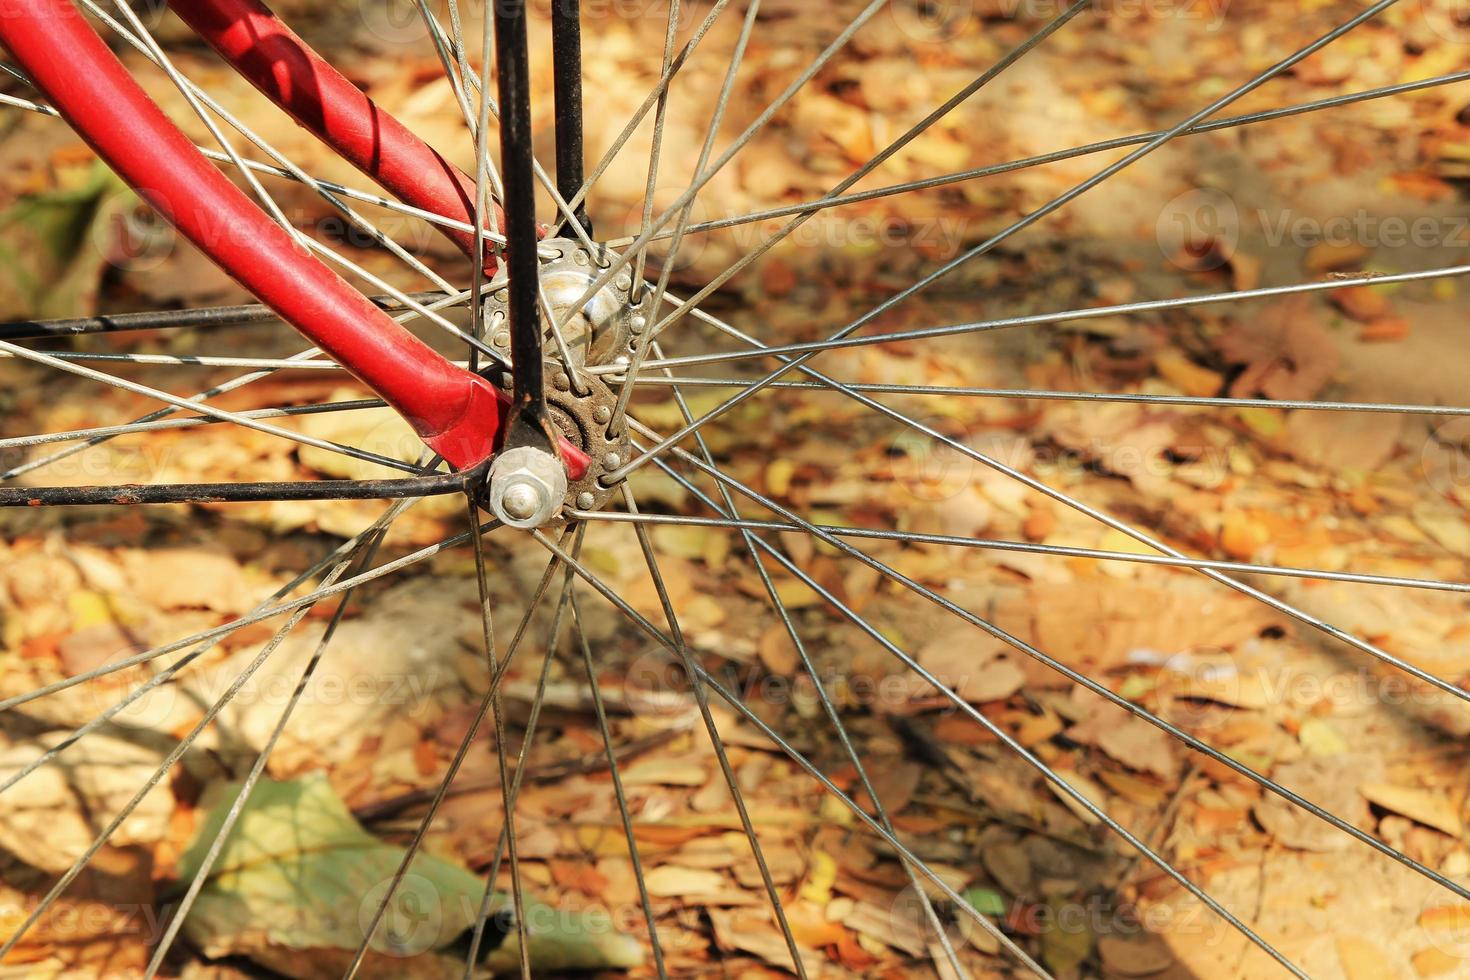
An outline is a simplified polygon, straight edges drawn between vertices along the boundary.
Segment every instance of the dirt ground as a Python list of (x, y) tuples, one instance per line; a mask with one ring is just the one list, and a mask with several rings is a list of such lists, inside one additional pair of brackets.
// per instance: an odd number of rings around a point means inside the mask
[[(763, 533), (827, 598), (773, 559), (765, 563), (803, 646), (794, 646), (738, 533), (705, 525), (657, 525), (651, 536), (683, 635), (700, 664), (843, 791), (874, 812), (801, 657), (810, 656), (905, 847), (1056, 977), (1256, 977), (1284, 971), (1173, 876), (1200, 888), (1312, 978), (1470, 977), (1470, 902), (1267, 790), (1250, 773), (1272, 780), (1462, 888), (1470, 887), (1464, 700), (1409, 671), (1464, 688), (1470, 669), (1465, 590), (1412, 587), (1470, 581), (1470, 425), (1448, 415), (1040, 399), (1038, 391), (1464, 406), (1466, 286), (1454, 276), (1099, 316), (1097, 306), (1465, 265), (1470, 92), (1462, 82), (1178, 139), (875, 320), (865, 334), (1074, 311), (1025, 326), (824, 351), (814, 366), (845, 383), (986, 388), (990, 394), (878, 393), (877, 400), (1001, 465), (992, 468), (827, 389), (767, 390), (706, 430), (710, 452), (731, 475), (817, 525), (951, 537), (950, 542), (848, 538), (890, 574), (794, 531)], [(271, 781), (212, 877), (167, 969), (187, 977), (338, 976), (489, 687), (472, 553), (458, 546), (357, 590), (265, 770)], [(239, 617), (382, 514), (382, 501), (0, 511), (0, 697), (12, 698)], [(1169, 127), (1355, 14), (1362, 4), (1098, 3), (853, 187), (864, 191)], [(682, 667), (590, 588), (577, 596), (669, 976), (788, 976), (793, 965)], [(658, 975), (580, 643), (549, 599), (536, 606), (504, 685), (506, 747), (514, 760), (536, 720), (515, 813), (520, 872), (548, 926), (532, 957), (545, 976), (579, 965)], [(978, 0), (884, 10), (708, 184), (694, 221), (816, 199), (1062, 9)], [(284, 640), (5, 961), (14, 976), (134, 976), (146, 961), (229, 789), (254, 763), (333, 616), (323, 602)], [(0, 116), (0, 319), (245, 303), (239, 288), (145, 217), (57, 120), (6, 108)], [(819, 340), (1129, 152), (1119, 148), (826, 210), (706, 301), (708, 310), (767, 344)], [(714, 716), (809, 976), (951, 976), (895, 851), (740, 713), (715, 702)], [(8, 935), (264, 648), (280, 619), (240, 629), (0, 797), (0, 917)], [(461, 976), (464, 938), (504, 827), (495, 725), (482, 725), (413, 867), (416, 918), (397, 906), (367, 972), (382, 976)], [(154, 431), (101, 443), (13, 477), (28, 486), (361, 477), (390, 472), (229, 424)], [(295, 0), (276, 7), (370, 94), (462, 166), (474, 159), (453, 92), (411, 8)], [(1470, 33), (1449, 2), (1406, 0), (1220, 112), (1252, 113), (1470, 69)], [(589, 160), (599, 159), (657, 79), (666, 7), (602, 5), (587, 15)], [(863, 5), (765, 0), (715, 152), (752, 123)], [(130, 421), (157, 403), (38, 365), (0, 359), (0, 439)], [(719, 17), (672, 87), (655, 201), (662, 210), (687, 187), (741, 21), (734, 9)], [(179, 67), (310, 173), (361, 188), (366, 183), (246, 87), (167, 15), (152, 21)], [(4, 708), (0, 768), (13, 773), (151, 677), (143, 665)], [(279, 358), (306, 346), (282, 325), (78, 337), (63, 350)], [(1024, 476), (1200, 559), (1397, 579), (1384, 585), (1232, 570), (1236, 591), (1189, 568), (995, 547), (1006, 542), (1144, 556), (1146, 545), (1016, 478)], [(662, 626), (664, 613), (631, 525), (590, 520), (580, 555), (637, 612)], [(487, 536), (497, 639), (504, 651), (548, 560), (528, 537)], [(637, 233), (649, 164), (645, 123), (588, 198), (599, 239)], [(354, 243), (316, 195), (280, 180), (268, 186), (292, 221), (399, 288), (425, 287), (390, 254)], [(671, 290), (688, 296), (782, 225), (776, 218), (694, 236), (681, 252)], [(309, 434), (412, 460), (421, 448), (386, 409), (277, 420)], [(363, 396), (343, 373), (284, 371), (211, 402), (233, 411)], [(392, 561), (465, 529), (464, 502), (443, 497), (418, 504), (392, 526), (376, 561)], [(973, 977), (1026, 972), (934, 889), (947, 934)], [(363, 204), (363, 211), (451, 281), (468, 275), (454, 247), (421, 224)], [(240, 373), (232, 367), (103, 364), (106, 371), (187, 396)], [(713, 516), (692, 489), (649, 466), (630, 481), (645, 513)], [(140, 80), (200, 144), (209, 136), (158, 72), (124, 52)], [(996, 732), (1022, 747), (1159, 857), (1157, 863), (1036, 772)], [(684, 421), (668, 388), (648, 387), (633, 399), (634, 417), (665, 433)], [(688, 319), (661, 338), (669, 356), (740, 347)], [(682, 377), (759, 378), (772, 362), (750, 358), (673, 369)], [(550, 91), (549, 41), (538, 6), (531, 54), (537, 91)], [(1172, 735), (1066, 678), (1071, 670), (1172, 725)], [(683, 388), (695, 416), (718, 406), (730, 388)], [(54, 450), (0, 446), (7, 471)], [(710, 8), (684, 3), (680, 44)], [(486, 969), (515, 970), (516, 954), (503, 943)], [(537, 132), (542, 161), (553, 158), (550, 122)], [(703, 495), (715, 484), (676, 465)], [(279, 844), (287, 825), (312, 844)], [(743, 518), (773, 518), (741, 498)]]

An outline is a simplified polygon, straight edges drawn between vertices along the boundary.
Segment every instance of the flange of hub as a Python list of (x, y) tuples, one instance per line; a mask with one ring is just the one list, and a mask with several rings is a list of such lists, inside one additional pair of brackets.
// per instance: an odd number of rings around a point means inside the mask
[(602, 476), (620, 467), (629, 457), (629, 430), (625, 423), (621, 434), (614, 436), (607, 431), (617, 399), (617, 393), (597, 377), (583, 374), (580, 379), (585, 391), (580, 395), (574, 390), (569, 376), (560, 364), (548, 362), (546, 366), (546, 395), (548, 416), (567, 439), (587, 453), (592, 462), (583, 478), (569, 483), (566, 499), (566, 507), (584, 510), (599, 510), (617, 491), (617, 486), (608, 487), (599, 482)]
[[(632, 277), (624, 271), (603, 287), (570, 318), (566, 315), (605, 271), (608, 259), (591, 254), (585, 246), (571, 239), (555, 238), (539, 242), (540, 253), (555, 255), (541, 259), (540, 276), (542, 291), (557, 320), (568, 319), (562, 331), (569, 355), (576, 366), (609, 364), (630, 356), (638, 337), (652, 324), (652, 290), (644, 289), (638, 303), (630, 302)], [(483, 311), (492, 346), (509, 356), (508, 285), (503, 272), (491, 282)], [(561, 356), (548, 327), (545, 346), (548, 356)]]

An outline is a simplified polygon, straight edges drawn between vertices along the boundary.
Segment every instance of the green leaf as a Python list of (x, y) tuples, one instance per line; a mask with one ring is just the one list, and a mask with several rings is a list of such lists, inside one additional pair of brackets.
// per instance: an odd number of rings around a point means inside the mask
[[(208, 956), (244, 955), (291, 977), (338, 975), (355, 952), (404, 855), (405, 848), (379, 840), (362, 828), (322, 775), (287, 782), (261, 781), (254, 789), (184, 925), (184, 934)], [(448, 860), (420, 851), (407, 869), (374, 936), (364, 976), (437, 977), (463, 959), (447, 948), (463, 938), (473, 926), (485, 889), (481, 877)], [(526, 911), (532, 965), (539, 971), (635, 967), (642, 961), (642, 946), (633, 938), (614, 931), (608, 914), (564, 913), (528, 898)], [(240, 791), (240, 784), (219, 784), (205, 795), (210, 811), (180, 862), (179, 879), (186, 884), (196, 874)], [(501, 928), (507, 936), (483, 961), (493, 971), (519, 968), (518, 938), (513, 922)], [(508, 914), (506, 897), (496, 894), (490, 903), (491, 913)], [(486, 948), (498, 940), (493, 925), (487, 932)]]
[(980, 887), (970, 889), (963, 893), (966, 902), (977, 912), (983, 915), (995, 917), (1004, 916), (1007, 910), (1007, 905), (1004, 897), (995, 889)]
[(97, 162), (78, 187), (23, 197), (0, 216), (0, 319), (40, 316), (62, 317), (91, 314), (114, 234), (116, 220), (135, 206), (138, 198), (105, 166)]
[(1059, 896), (1048, 899), (1048, 915), (1040, 937), (1042, 960), (1055, 975), (1073, 975), (1092, 953), (1096, 938), (1091, 928), (1090, 917), (1086, 908)]

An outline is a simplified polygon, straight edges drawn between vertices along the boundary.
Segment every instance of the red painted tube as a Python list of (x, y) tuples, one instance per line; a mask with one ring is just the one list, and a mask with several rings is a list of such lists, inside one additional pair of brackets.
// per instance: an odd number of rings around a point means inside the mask
[[(429, 446), (460, 469), (476, 465), (493, 455), (509, 397), (483, 379), (450, 363), (397, 323), (310, 254), (259, 209), (193, 146), (154, 104), (68, 0), (27, 0), (9, 6), (0, 20), (0, 40), (51, 103), (100, 156), (160, 214), (250, 292), (358, 377), (404, 416)], [(588, 457), (564, 442), (562, 448), (573, 479), (585, 472)]]
[[(473, 225), (474, 181), (377, 105), (257, 0), (172, 0), (170, 8), (267, 97), (369, 177), (407, 204)], [(467, 255), (472, 255), (473, 234), (436, 225)], [(495, 272), (494, 256), (486, 255), (487, 272)]]

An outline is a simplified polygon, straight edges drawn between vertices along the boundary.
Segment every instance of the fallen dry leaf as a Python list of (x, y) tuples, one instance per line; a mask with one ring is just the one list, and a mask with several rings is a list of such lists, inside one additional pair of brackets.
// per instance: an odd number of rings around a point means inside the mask
[(1400, 786), (1387, 783), (1368, 783), (1359, 787), (1360, 792), (1369, 802), (1455, 837), (1461, 837), (1464, 829), (1461, 818), (1445, 794), (1426, 789)]

